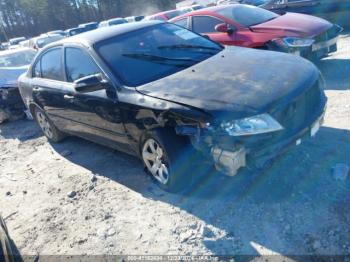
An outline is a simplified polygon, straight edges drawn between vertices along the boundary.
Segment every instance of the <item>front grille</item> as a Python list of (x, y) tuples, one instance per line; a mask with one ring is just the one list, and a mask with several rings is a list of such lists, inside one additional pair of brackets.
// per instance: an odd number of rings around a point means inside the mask
[(342, 28), (337, 25), (333, 25), (331, 28), (326, 31), (315, 37), (315, 43), (318, 43), (327, 41), (336, 37), (341, 33), (342, 29)]
[(306, 123), (310, 122), (310, 118), (316, 114), (319, 110), (322, 92), (319, 86), (318, 80), (312, 87), (295, 99), (287, 105), (283, 107), (275, 109), (271, 114), (285, 129), (284, 133), (294, 133), (305, 127)]

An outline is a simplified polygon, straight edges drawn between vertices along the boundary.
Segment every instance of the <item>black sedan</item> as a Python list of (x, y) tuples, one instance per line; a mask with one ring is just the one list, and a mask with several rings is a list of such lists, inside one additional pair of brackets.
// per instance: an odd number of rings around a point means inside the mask
[(210, 159), (217, 169), (232, 176), (247, 165), (261, 165), (288, 146), (298, 144), (305, 138), (315, 135), (321, 124), (327, 100), (322, 90), (323, 82), (319, 72), (313, 64), (299, 57), (281, 53), (234, 47), (225, 48), (199, 35), (173, 24), (151, 21), (121, 25), (116, 28), (105, 28), (63, 40), (50, 45), (41, 51), (26, 74), (19, 79), (20, 90), (24, 101), (39, 124), (49, 141), (58, 142), (68, 134), (82, 137), (139, 157), (143, 162), (147, 171), (162, 188), (171, 191), (181, 190), (196, 175), (195, 168), (199, 164), (196, 160)]

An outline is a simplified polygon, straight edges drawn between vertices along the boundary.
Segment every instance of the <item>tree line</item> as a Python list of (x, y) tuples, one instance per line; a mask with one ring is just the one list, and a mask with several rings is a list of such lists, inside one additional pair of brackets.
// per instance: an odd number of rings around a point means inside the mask
[(158, 11), (171, 9), (175, 8), (176, 1), (172, 0), (0, 0), (0, 41), (5, 41), (10, 38), (14, 37), (23, 36), (29, 37), (53, 30), (62, 30), (75, 27), (79, 24), (88, 22), (105, 20), (116, 17), (124, 17), (134, 15), (147, 15)]

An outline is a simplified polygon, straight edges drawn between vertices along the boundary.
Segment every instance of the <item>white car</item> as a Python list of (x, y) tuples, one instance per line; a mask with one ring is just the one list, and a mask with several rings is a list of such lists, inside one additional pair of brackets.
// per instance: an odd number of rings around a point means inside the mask
[(100, 22), (99, 24), (99, 28), (104, 27), (112, 26), (121, 24), (128, 23), (128, 21), (126, 19), (122, 18), (116, 18), (112, 19)]
[(18, 77), (22, 74), (26, 72), (30, 65), (36, 54), (36, 50), (28, 48), (20, 48), (12, 50), (7, 50), (0, 53), (0, 123), (1, 123), (7, 120), (15, 120), (21, 118), (25, 115), (25, 106), (21, 98), (18, 87), (17, 82)]
[(65, 37), (59, 34), (43, 34), (38, 37), (33, 37), (35, 38), (30, 39), (29, 46), (30, 48), (39, 49), (40, 49), (49, 44), (60, 40), (64, 38), (66, 38)]
[(183, 11), (181, 12), (186, 13), (198, 10), (205, 8), (204, 6), (197, 4), (195, 5), (194, 5), (183, 7), (177, 10)]

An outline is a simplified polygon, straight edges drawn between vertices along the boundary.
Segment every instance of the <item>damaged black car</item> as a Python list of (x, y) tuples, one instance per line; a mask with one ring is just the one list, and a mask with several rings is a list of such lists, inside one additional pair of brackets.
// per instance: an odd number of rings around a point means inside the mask
[(60, 41), (43, 49), (32, 64), (26, 75), (21, 76), (19, 83), (22, 97), (50, 142), (59, 142), (67, 135), (76, 135), (139, 157), (143, 162), (146, 170), (158, 185), (168, 191), (178, 191), (186, 187), (198, 173), (192, 167), (198, 167), (208, 158), (217, 169), (228, 175), (233, 176), (246, 166), (260, 166), (291, 145), (300, 144), (304, 139), (315, 136), (321, 125), (326, 105), (322, 76), (315, 66), (302, 58), (282, 53), (236, 47), (224, 47), (206, 38), (173, 24), (152, 21), (121, 25), (116, 28), (104, 28)]
[(25, 106), (20, 95), (17, 83), (17, 80), (20, 75), (26, 72), (35, 56), (36, 52), (35, 50), (26, 48), (21, 49), (16, 49), (12, 50), (4, 51), (0, 53), (0, 123), (4, 122), (8, 120), (12, 121), (21, 118), (25, 115)]

